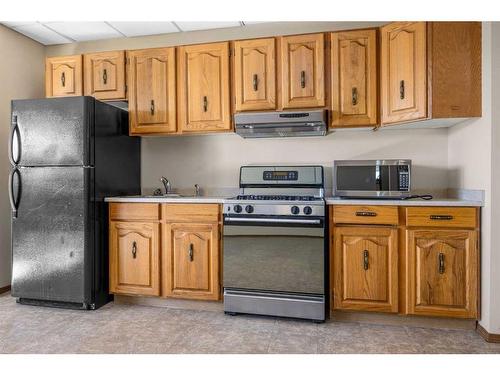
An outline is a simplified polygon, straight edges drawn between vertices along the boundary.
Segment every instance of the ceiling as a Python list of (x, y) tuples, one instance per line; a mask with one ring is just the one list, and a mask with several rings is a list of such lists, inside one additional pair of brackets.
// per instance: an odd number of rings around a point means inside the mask
[(9, 22), (5, 21), (0, 23), (45, 45), (64, 44), (70, 43), (104, 39), (173, 33), (200, 30), (214, 29), (232, 27), (243, 27), (247, 24), (252, 24), (258, 22), (244, 22), (240, 21), (226, 22), (111, 22), (107, 21), (99, 22), (55, 22), (25, 21)]

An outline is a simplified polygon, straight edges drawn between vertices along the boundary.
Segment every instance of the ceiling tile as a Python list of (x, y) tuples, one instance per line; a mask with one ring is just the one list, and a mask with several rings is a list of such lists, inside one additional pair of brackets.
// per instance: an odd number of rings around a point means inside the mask
[(203, 22), (175, 22), (178, 27), (183, 31), (188, 31), (201, 30), (212, 29), (232, 27), (237, 27), (242, 25), (239, 21), (229, 22)]
[(61, 34), (79, 42), (84, 41), (104, 39), (121, 37), (124, 36), (104, 22), (42, 22), (48, 27)]
[(26, 25), (13, 28), (16, 31), (23, 34), (36, 41), (45, 45), (60, 44), (71, 43), (72, 41), (66, 38), (47, 28), (38, 22), (33, 24)]
[(123, 34), (128, 37), (147, 35), (163, 34), (168, 33), (179, 32), (179, 29), (171, 22), (107, 22), (112, 26)]

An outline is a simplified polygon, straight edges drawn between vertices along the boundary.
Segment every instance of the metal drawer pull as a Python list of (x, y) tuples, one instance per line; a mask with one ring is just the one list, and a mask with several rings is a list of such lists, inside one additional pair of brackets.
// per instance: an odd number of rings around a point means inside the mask
[(62, 72), (61, 77), (61, 83), (64, 88), (65, 86), (65, 72)]
[(106, 86), (107, 82), (107, 71), (108, 70), (104, 69), (103, 74), (103, 82)]
[(203, 108), (204, 112), (207, 112), (208, 108), (208, 101), (207, 96), (204, 96), (203, 99)]
[(406, 81), (402, 80), (400, 82), (400, 98), (401, 100), (405, 98), (405, 82)]
[(358, 216), (369, 217), (373, 217), (377, 216), (377, 214), (376, 212), (364, 211), (356, 211), (355, 215)]
[(305, 77), (305, 71), (301, 71), (301, 88), (305, 88), (306, 84)]
[(451, 215), (431, 215), (429, 216), (430, 220), (453, 220), (453, 216)]
[(444, 255), (443, 253), (439, 253), (438, 259), (439, 261), (439, 273), (442, 274), (445, 272)]
[(189, 246), (189, 257), (191, 263), (194, 259), (194, 245), (191, 243)]
[(321, 224), (321, 220), (307, 219), (285, 219), (263, 218), (250, 218), (238, 217), (234, 218), (232, 217), (228, 217), (223, 220), (229, 222), (235, 222), (258, 223), (275, 223), (298, 224)]
[(137, 244), (135, 240), (132, 245), (132, 256), (135, 260), (137, 256)]
[(369, 254), (368, 250), (364, 250), (363, 253), (363, 264), (364, 270), (368, 270), (369, 266)]
[(154, 100), (151, 100), (151, 104), (150, 111), (151, 115), (154, 115), (155, 111), (155, 105)]
[(254, 91), (258, 91), (258, 76), (259, 75), (255, 74), (253, 76), (253, 89)]
[(352, 89), (352, 105), (354, 106), (358, 104), (358, 94), (357, 89), (358, 88), (354, 87)]

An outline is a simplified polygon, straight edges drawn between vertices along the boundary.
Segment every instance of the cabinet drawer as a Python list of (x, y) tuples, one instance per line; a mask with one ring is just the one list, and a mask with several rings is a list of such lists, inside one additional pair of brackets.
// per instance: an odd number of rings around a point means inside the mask
[(475, 228), (477, 224), (477, 209), (468, 207), (408, 207), (406, 210), (406, 226), (413, 226), (438, 227), (450, 227)]
[(334, 223), (359, 224), (377, 224), (398, 225), (398, 211), (397, 207), (389, 206), (366, 206), (356, 205), (350, 206), (333, 206), (333, 219)]
[(217, 222), (219, 219), (220, 208), (218, 204), (163, 204), (164, 217), (166, 221), (184, 222), (188, 221), (193, 222)]
[(110, 220), (160, 220), (160, 205), (152, 203), (110, 203)]

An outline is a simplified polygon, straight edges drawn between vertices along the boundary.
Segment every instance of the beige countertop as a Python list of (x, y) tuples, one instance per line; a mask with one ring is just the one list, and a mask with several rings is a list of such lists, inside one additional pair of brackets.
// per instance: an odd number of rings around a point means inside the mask
[(397, 199), (345, 199), (330, 197), (325, 198), (327, 205), (367, 205), (402, 206), (444, 206), (453, 207), (451, 206), (460, 207), (480, 207), (484, 205), (484, 202), (477, 200), (471, 200), (452, 198), (438, 198), (430, 200), (416, 199), (409, 199), (405, 200)]
[(105, 198), (105, 202), (126, 203), (196, 203), (200, 204), (203, 203), (216, 203), (220, 204), (224, 203), (226, 197), (214, 196), (183, 196), (179, 197), (149, 196), (122, 196), (118, 197), (109, 197)]

